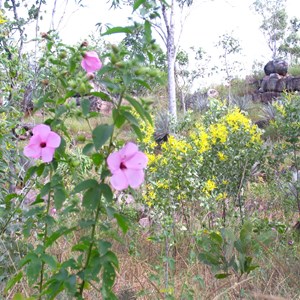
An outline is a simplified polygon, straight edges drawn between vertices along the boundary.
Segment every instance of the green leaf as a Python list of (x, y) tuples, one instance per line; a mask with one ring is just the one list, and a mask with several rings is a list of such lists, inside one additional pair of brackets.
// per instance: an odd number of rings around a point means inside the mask
[(146, 121), (147, 119), (148, 121), (152, 126), (153, 124), (152, 119), (150, 115), (149, 114), (138, 101), (131, 97), (127, 95), (125, 97), (128, 102), (133, 106), (136, 111), (141, 117), (141, 118)]
[(99, 188), (101, 193), (109, 204), (110, 203), (113, 201), (113, 194), (111, 189), (109, 185), (102, 183), (99, 186)]
[(100, 191), (98, 186), (96, 187), (94, 187), (87, 190), (84, 195), (83, 198), (82, 204), (85, 208), (93, 210), (96, 209), (98, 204), (100, 200)]
[(99, 254), (101, 255), (105, 255), (111, 247), (112, 245), (111, 243), (104, 240), (100, 240), (98, 243), (97, 247), (98, 247)]
[(146, 40), (149, 44), (151, 42), (152, 38), (151, 25), (149, 21), (145, 21), (144, 25), (145, 35)]
[(110, 96), (107, 94), (103, 92), (99, 91), (95, 92), (91, 92), (90, 94), (96, 97), (97, 97), (101, 98), (101, 100), (105, 100), (106, 101), (111, 102)]
[(113, 125), (103, 124), (98, 126), (93, 130), (92, 135), (93, 140), (96, 150), (100, 149), (107, 141), (111, 136), (113, 133), (114, 127)]
[(83, 154), (85, 155), (89, 155), (89, 153), (91, 153), (94, 147), (94, 144), (93, 143), (89, 143), (85, 145), (82, 151)]
[(90, 110), (90, 101), (87, 99), (85, 98), (81, 100), (80, 105), (82, 109), (83, 115), (86, 116), (87, 116)]
[(126, 119), (124, 115), (123, 115), (121, 111), (114, 108), (112, 112), (113, 120), (116, 127), (119, 128), (123, 125)]
[(138, 9), (140, 5), (144, 4), (146, 1), (147, 0), (136, 0), (133, 5), (133, 12)]
[(91, 157), (93, 162), (96, 166), (100, 166), (104, 159), (103, 155), (100, 153), (93, 153)]
[(124, 234), (128, 231), (129, 225), (129, 220), (125, 217), (122, 215), (115, 213), (114, 216), (116, 219), (119, 226), (122, 230)]
[(102, 36), (118, 33), (122, 33), (131, 34), (132, 32), (132, 27), (115, 27), (108, 29), (104, 34), (103, 32)]
[(57, 266), (57, 262), (55, 258), (52, 256), (45, 253), (44, 252), (41, 256), (42, 261), (51, 267), (51, 269), (55, 270)]
[(72, 194), (75, 194), (88, 189), (94, 187), (98, 186), (98, 182), (94, 179), (88, 179), (86, 180), (81, 182), (76, 186), (72, 192)]
[(51, 186), (51, 182), (49, 182), (43, 186), (40, 192), (40, 196), (42, 197), (46, 195), (50, 192)]
[(123, 114), (129, 123), (136, 126), (139, 126), (138, 119), (137, 121), (136, 117), (129, 112), (128, 111), (124, 111)]
[(27, 265), (26, 274), (28, 279), (29, 285), (30, 285), (34, 284), (37, 280), (41, 270), (42, 264), (42, 262), (40, 258), (36, 257), (35, 259), (31, 260), (29, 264)]
[(21, 272), (17, 273), (16, 275), (9, 279), (7, 283), (4, 291), (5, 291), (6, 294), (12, 287), (22, 279), (23, 275), (23, 273)]
[(217, 274), (216, 273), (215, 278), (219, 279), (223, 279), (229, 277), (227, 276), (231, 276), (231, 274), (225, 273), (220, 273), (222, 274)]
[(61, 186), (59, 186), (54, 189), (54, 200), (55, 208), (57, 209), (61, 209), (62, 206), (64, 201), (65, 201), (66, 197), (66, 193), (63, 187)]
[(45, 248), (46, 248), (52, 245), (57, 239), (63, 235), (66, 235), (70, 233), (76, 229), (76, 227), (69, 228), (63, 227), (62, 227), (56, 231), (49, 236), (46, 240), (45, 244)]

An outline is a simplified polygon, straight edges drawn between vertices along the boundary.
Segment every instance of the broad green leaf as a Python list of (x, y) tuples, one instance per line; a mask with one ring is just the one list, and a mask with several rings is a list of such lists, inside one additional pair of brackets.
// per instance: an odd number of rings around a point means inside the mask
[(144, 26), (145, 33), (145, 37), (147, 42), (150, 43), (152, 38), (151, 25), (149, 21), (145, 21)]
[(128, 231), (129, 225), (129, 220), (124, 216), (120, 214), (115, 213), (114, 216), (116, 219), (119, 226), (122, 230), (124, 234)]
[(111, 243), (104, 240), (100, 240), (97, 245), (99, 253), (101, 256), (106, 254), (111, 247), (112, 245)]
[(84, 155), (88, 155), (92, 152), (94, 148), (94, 144), (93, 143), (90, 143), (86, 144), (82, 150), (82, 152)]
[(37, 280), (41, 270), (42, 264), (42, 262), (40, 258), (36, 257), (35, 259), (31, 260), (29, 264), (27, 266), (26, 270), (26, 274), (28, 279), (29, 285), (30, 285), (34, 284)]
[(42, 261), (51, 267), (51, 269), (54, 269), (52, 270), (56, 269), (57, 265), (57, 263), (56, 259), (52, 256), (45, 253), (42, 253), (41, 257)]
[(84, 195), (83, 198), (82, 204), (85, 208), (93, 210), (96, 209), (100, 200), (100, 190), (98, 186), (97, 187), (93, 187), (87, 190)]
[(57, 209), (61, 209), (62, 206), (64, 201), (65, 201), (66, 197), (66, 193), (63, 187), (61, 186), (59, 186), (54, 189), (54, 200), (55, 208)]
[(45, 244), (45, 248), (49, 247), (50, 246), (60, 237), (64, 235), (66, 235), (70, 233), (75, 230), (75, 227), (70, 228), (62, 227), (53, 233), (48, 237), (47, 238)]
[(117, 128), (121, 128), (121, 127), (124, 123), (126, 119), (122, 112), (121, 111), (114, 108), (112, 112), (113, 119), (114, 123)]
[(101, 193), (104, 197), (108, 203), (111, 203), (113, 199), (113, 194), (111, 189), (110, 186), (104, 183), (101, 183), (99, 186), (99, 188), (101, 192)]
[(132, 27), (115, 27), (108, 29), (104, 34), (103, 32), (102, 36), (118, 33), (122, 33), (131, 34), (132, 32)]
[(101, 98), (101, 100), (104, 100), (110, 102), (111, 100), (109, 95), (103, 92), (99, 91), (95, 92), (91, 92), (91, 96), (92, 94), (93, 96)]
[(83, 115), (86, 116), (87, 116), (90, 110), (90, 101), (87, 99), (85, 98), (81, 100), (80, 105), (82, 109)]
[(98, 126), (93, 130), (92, 135), (93, 140), (96, 150), (100, 149), (107, 141), (111, 136), (113, 133), (114, 127), (113, 125), (103, 124)]
[(42, 197), (46, 195), (50, 192), (51, 186), (51, 182), (49, 182), (43, 186), (40, 192), (40, 196)]
[(136, 0), (133, 5), (133, 11), (137, 10), (138, 9), (140, 5), (144, 4), (146, 1), (147, 0)]
[(146, 121), (147, 119), (148, 121), (152, 126), (153, 124), (152, 119), (150, 115), (149, 114), (138, 101), (131, 97), (127, 95), (125, 97), (128, 102), (133, 106), (136, 111), (141, 117), (141, 118)]
[(88, 179), (86, 180), (81, 182), (76, 186), (72, 192), (72, 194), (75, 194), (88, 189), (94, 187), (98, 186), (98, 182), (94, 179)]

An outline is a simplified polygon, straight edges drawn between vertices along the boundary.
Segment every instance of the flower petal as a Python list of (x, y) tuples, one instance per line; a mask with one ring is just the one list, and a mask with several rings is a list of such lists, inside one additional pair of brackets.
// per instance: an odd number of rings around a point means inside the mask
[(107, 162), (109, 169), (113, 175), (116, 171), (120, 170), (121, 161), (121, 157), (120, 156), (119, 151), (110, 154), (107, 159)]
[(123, 162), (125, 162), (131, 158), (137, 151), (138, 153), (138, 146), (135, 144), (131, 142), (129, 142), (119, 151), (122, 163)]
[(61, 142), (61, 137), (56, 133), (55, 132), (51, 131), (48, 136), (46, 144), (47, 144), (47, 147), (55, 148), (59, 147), (59, 146)]
[(50, 147), (44, 147), (46, 148), (42, 148), (41, 153), (41, 158), (45, 163), (50, 162), (53, 160), (53, 156), (54, 156), (55, 149)]
[(144, 181), (144, 171), (142, 170), (126, 169), (124, 170), (123, 171), (127, 179), (127, 181), (130, 187), (131, 187), (134, 189), (138, 188)]
[(128, 160), (124, 163), (127, 168), (130, 169), (144, 169), (147, 165), (148, 161), (148, 157), (143, 153), (144, 152), (138, 151)]
[(42, 149), (39, 144), (30, 144), (24, 148), (23, 154), (27, 157), (33, 158), (37, 159), (40, 158), (41, 154), (41, 151)]
[(46, 141), (49, 133), (50, 133), (51, 130), (49, 126), (44, 124), (40, 124), (40, 125), (35, 126), (32, 131), (34, 135), (39, 135), (42, 141)]
[(128, 181), (124, 173), (120, 168), (118, 171), (116, 171), (110, 179), (110, 182), (114, 189), (119, 190), (119, 191), (128, 188)]
[(88, 73), (91, 73), (99, 70), (102, 66), (102, 64), (99, 58), (97, 53), (94, 51), (87, 51), (84, 55), (84, 57), (81, 62), (81, 65), (84, 70)]
[(40, 135), (34, 135), (30, 138), (28, 146), (32, 145), (36, 145), (40, 146), (40, 145), (42, 141)]

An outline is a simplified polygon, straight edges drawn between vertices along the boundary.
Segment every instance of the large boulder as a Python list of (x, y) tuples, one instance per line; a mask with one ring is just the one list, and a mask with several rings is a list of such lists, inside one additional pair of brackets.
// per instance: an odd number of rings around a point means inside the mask
[(288, 66), (287, 62), (283, 60), (276, 59), (271, 61), (270, 61), (265, 65), (264, 70), (265, 74), (268, 76), (273, 73), (276, 73), (282, 76), (286, 76), (288, 70)]

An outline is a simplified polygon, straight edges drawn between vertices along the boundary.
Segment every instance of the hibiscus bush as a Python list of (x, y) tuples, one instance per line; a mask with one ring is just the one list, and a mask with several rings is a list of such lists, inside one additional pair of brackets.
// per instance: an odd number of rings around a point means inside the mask
[[(112, 289), (119, 265), (117, 257), (111, 249), (112, 244), (107, 240), (118, 236), (117, 228), (111, 226), (115, 221), (124, 234), (128, 229), (128, 221), (114, 205), (116, 192), (127, 188), (138, 189), (144, 180), (144, 171), (148, 159), (132, 141), (124, 145), (124, 141), (115, 140), (115, 131), (127, 123), (133, 127), (133, 132), (140, 133), (136, 119), (128, 105), (122, 105), (125, 97), (138, 116), (147, 122), (152, 122), (151, 117), (138, 100), (127, 94), (125, 80), (122, 76), (127, 70), (116, 67), (113, 63), (107, 62), (105, 72), (98, 54), (85, 43), (76, 48), (67, 46), (54, 36), (48, 34), (43, 36), (46, 51), (40, 60), (41, 87), (44, 92), (40, 95), (38, 87), (35, 92), (35, 111), (43, 110), (44, 122), (33, 127), (29, 142), (24, 147), (24, 156), (36, 161), (28, 170), (24, 179), (26, 189), (20, 194), (10, 194), (8, 201), (15, 202), (18, 208), (26, 206), (26, 210), (13, 210), (14, 217), (22, 218), (22, 233), (25, 238), (35, 237), (35, 241), (28, 241), (28, 246), (19, 263), (19, 270), (7, 283), (4, 293), (8, 296), (15, 285), (25, 278), (32, 291), (31, 295), (37, 299), (55, 299), (61, 292), (81, 300), (85, 297), (85, 290), (92, 286), (105, 299), (116, 299)], [(73, 141), (65, 122), (67, 118), (74, 115), (67, 100), (73, 96), (81, 97), (80, 106), (76, 117), (87, 123), (91, 131), (89, 137), (79, 151), (90, 158), (91, 165), (89, 179), (77, 177), (78, 181), (70, 181), (66, 174), (71, 175), (76, 161), (70, 153)], [(102, 123), (93, 127), (90, 120), (99, 115), (90, 111), (89, 96), (98, 96), (114, 105), (112, 123)], [(112, 83), (108, 76), (101, 83), (116, 94), (121, 91), (116, 102), (109, 94), (101, 91), (93, 91), (91, 81), (97, 76), (104, 78), (104, 73), (116, 72), (121, 80)], [(59, 260), (52, 250), (58, 242), (81, 231), (79, 239), (62, 251), (63, 258)], [(0, 231), (5, 235), (13, 215), (8, 215)], [(8, 142), (2, 138), (1, 142), (8, 147)], [(27, 196), (32, 191), (30, 203)], [(69, 172), (61, 172), (67, 168)]]

